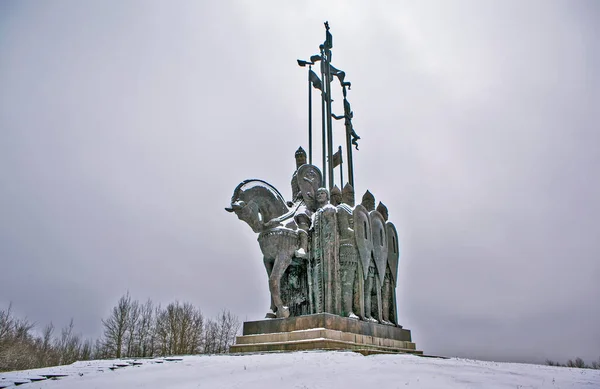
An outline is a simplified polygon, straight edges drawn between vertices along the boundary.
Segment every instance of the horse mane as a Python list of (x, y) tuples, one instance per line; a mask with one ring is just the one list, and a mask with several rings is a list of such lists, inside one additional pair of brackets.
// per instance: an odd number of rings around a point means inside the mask
[(248, 179), (241, 182), (234, 190), (231, 201), (232, 204), (238, 199), (242, 190), (250, 189), (258, 184), (263, 184), (260, 186), (265, 186), (269, 190), (284, 204), (287, 204), (284, 198), (278, 190), (266, 181), (258, 179)]

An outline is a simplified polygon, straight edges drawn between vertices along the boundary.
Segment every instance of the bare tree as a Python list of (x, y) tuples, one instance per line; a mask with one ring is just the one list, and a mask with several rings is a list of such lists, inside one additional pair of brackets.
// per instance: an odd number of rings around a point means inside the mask
[(219, 341), (218, 353), (226, 353), (229, 351), (229, 347), (235, 342), (235, 337), (240, 327), (240, 323), (237, 316), (233, 315), (229, 310), (223, 310), (218, 317)]
[(121, 358), (124, 347), (125, 337), (127, 332), (130, 316), (129, 318), (132, 302), (128, 291), (126, 294), (119, 299), (117, 306), (113, 307), (111, 314), (106, 320), (101, 320), (104, 327), (104, 338), (106, 350), (108, 352), (108, 356), (112, 357)]
[(153, 356), (154, 352), (155, 324), (153, 303), (149, 298), (144, 305), (140, 305), (139, 314), (139, 323), (136, 328), (136, 332), (135, 337), (137, 341), (137, 347), (136, 345), (137, 355), (135, 356), (144, 357)]
[(57, 341), (55, 347), (59, 356), (58, 364), (62, 365), (69, 364), (81, 359), (81, 355), (82, 343), (80, 335), (75, 334), (73, 333), (74, 323), (72, 318), (68, 325), (63, 328), (61, 332), (61, 337)]
[(0, 310), (0, 345), (7, 339), (8, 339), (11, 334), (12, 327), (13, 325), (14, 319), (12, 315), (12, 304), (11, 302), (6, 310)]
[(34, 326), (27, 318), (23, 319), (18, 319), (13, 316), (11, 303), (8, 308), (0, 311), (0, 371), (27, 369), (35, 367), (38, 361), (36, 355), (36, 339), (29, 333)]
[(587, 366), (582, 358), (577, 357), (575, 360), (575, 367), (580, 368), (586, 368), (589, 366)]
[(218, 342), (219, 332), (217, 323), (213, 319), (208, 319), (205, 325), (203, 336), (203, 353), (208, 354), (214, 354), (218, 352)]
[(586, 368), (588, 367), (585, 363), (582, 358), (577, 357), (574, 361), (570, 359), (567, 362), (566, 367), (581, 368)]
[(203, 339), (204, 347), (203, 352), (207, 354), (215, 354), (228, 352), (230, 347), (235, 341), (235, 337), (239, 329), (240, 325), (239, 319), (228, 310), (222, 310), (215, 320), (209, 319), (206, 324)]
[(158, 353), (161, 355), (172, 355), (191, 354), (198, 353), (201, 345), (204, 320), (200, 310), (196, 308), (190, 303), (181, 304), (177, 302), (169, 304), (164, 310), (157, 309), (156, 318), (156, 337), (158, 345)]
[(91, 339), (86, 339), (81, 345), (79, 357), (79, 360), (90, 360), (92, 359), (93, 343)]
[(103, 339), (96, 339), (94, 346), (92, 355), (94, 359), (103, 359), (110, 358), (111, 356), (111, 351), (108, 346), (106, 341)]
[(136, 348), (137, 345), (136, 338), (138, 334), (138, 325), (140, 318), (140, 306), (139, 301), (135, 300), (130, 302), (130, 307), (128, 313), (126, 329), (126, 351), (125, 356), (130, 357), (134, 356), (138, 356), (139, 352)]
[(41, 340), (40, 349), (38, 353), (38, 366), (48, 366), (58, 364), (58, 358), (54, 349), (52, 345), (52, 336), (54, 331), (54, 327), (52, 322), (44, 327), (42, 334)]
[(169, 304), (163, 309), (160, 305), (155, 307), (150, 299), (143, 304), (131, 299), (128, 291), (110, 312), (110, 316), (102, 321), (104, 328), (103, 337), (93, 342), (82, 338), (80, 334), (75, 334), (73, 319), (60, 332), (58, 337), (54, 336), (54, 327), (51, 323), (43, 328), (39, 336), (31, 335), (35, 324), (26, 319), (16, 318), (12, 312), (12, 304), (6, 309), (0, 310), (0, 371), (32, 368), (71, 363), (80, 360), (95, 358), (145, 357), (204, 353), (226, 353), (233, 342), (240, 326), (238, 318), (227, 310), (223, 310), (216, 318), (205, 321), (201, 311), (190, 303), (181, 303), (177, 301)]

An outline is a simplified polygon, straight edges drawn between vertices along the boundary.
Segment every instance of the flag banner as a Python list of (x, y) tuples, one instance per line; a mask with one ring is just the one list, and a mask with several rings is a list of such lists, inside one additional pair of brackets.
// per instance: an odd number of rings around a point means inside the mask
[(338, 166), (343, 162), (342, 159), (342, 152), (341, 147), (335, 154), (334, 152), (332, 159), (334, 168)]
[[(333, 66), (334, 65), (329, 64), (330, 72), (331, 75), (338, 75), (339, 73), (343, 73), (343, 71), (341, 71)], [(345, 77), (345, 74), (344, 75)]]
[(321, 81), (317, 75), (313, 70), (310, 70), (309, 73), (309, 79), (315, 89), (322, 90), (322, 85)]
[(324, 43), (325, 48), (327, 49), (331, 49), (333, 48), (333, 44), (332, 39), (333, 41), (332, 35), (329, 30), (329, 26), (327, 22), (325, 22), (326, 32), (326, 39)]

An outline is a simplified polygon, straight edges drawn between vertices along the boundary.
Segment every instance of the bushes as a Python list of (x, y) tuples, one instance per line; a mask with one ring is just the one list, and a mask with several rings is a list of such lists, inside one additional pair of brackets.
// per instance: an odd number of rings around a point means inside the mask
[(592, 361), (591, 365), (587, 365), (582, 358), (578, 357), (574, 360), (569, 359), (566, 364), (563, 364), (547, 359), (545, 363), (550, 366), (569, 367), (577, 368), (581, 368), (600, 369), (600, 358), (596, 361)]
[(240, 326), (238, 318), (227, 310), (223, 310), (215, 319), (205, 319), (201, 311), (190, 303), (181, 303), (177, 301), (169, 304), (164, 308), (160, 306), (154, 306), (151, 300), (147, 300), (143, 305), (136, 300), (132, 300), (127, 293), (119, 301), (117, 305), (113, 308), (109, 317), (102, 321), (104, 328), (104, 335), (102, 339), (97, 345), (96, 355), (103, 358), (118, 357), (145, 357), (208, 353), (225, 353), (229, 351), (229, 347), (234, 341)]
[(53, 337), (54, 328), (52, 324), (45, 327), (40, 336), (33, 335), (34, 324), (27, 319), (17, 319), (12, 312), (12, 304), (7, 310), (0, 310), (0, 371), (21, 370), (63, 364), (68, 364), (78, 360), (90, 359), (91, 355), (92, 345), (91, 341), (83, 341), (79, 335), (73, 333), (73, 319), (61, 332), (60, 337)]
[(150, 299), (143, 303), (132, 299), (128, 293), (119, 299), (107, 318), (102, 320), (103, 336), (95, 341), (82, 338), (80, 334), (75, 333), (73, 320), (56, 335), (52, 324), (45, 326), (40, 334), (35, 334), (35, 324), (26, 319), (19, 319), (14, 316), (11, 305), (6, 309), (0, 311), (0, 371), (22, 370), (50, 366), (69, 364), (79, 360), (130, 357), (148, 357), (208, 353), (227, 353), (241, 325), (238, 318), (229, 311), (224, 309), (215, 319), (205, 319), (199, 308), (189, 303), (172, 302), (165, 307), (155, 306)]

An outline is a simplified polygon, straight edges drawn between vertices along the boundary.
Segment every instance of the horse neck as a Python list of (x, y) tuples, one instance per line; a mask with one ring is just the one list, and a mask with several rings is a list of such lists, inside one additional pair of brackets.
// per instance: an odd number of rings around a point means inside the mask
[(247, 196), (251, 196), (254, 201), (258, 206), (260, 212), (265, 222), (282, 215), (288, 211), (287, 206), (276, 196), (269, 190), (263, 187), (254, 187), (248, 191)]

